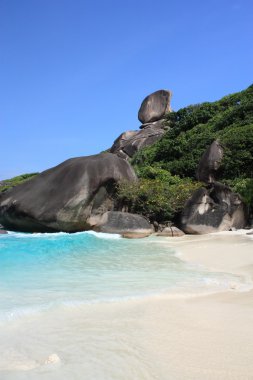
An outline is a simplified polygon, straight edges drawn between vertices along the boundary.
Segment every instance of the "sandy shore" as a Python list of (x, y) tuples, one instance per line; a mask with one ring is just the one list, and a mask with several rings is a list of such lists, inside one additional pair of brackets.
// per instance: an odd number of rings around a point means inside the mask
[[(240, 288), (231, 286), (229, 291), (206, 295), (166, 295), (119, 302), (56, 308), (15, 321), (3, 329), (0, 341), (0, 380), (32, 380), (36, 379), (57, 380), (65, 379), (130, 380), (253, 380), (253, 290), (244, 291)], [(199, 236), (186, 236), (178, 238), (162, 238), (158, 243), (174, 248), (182, 259), (198, 265), (203, 265), (211, 270), (237, 274), (246, 278), (248, 285), (253, 276), (253, 235), (247, 236), (245, 231), (241, 232)]]
[[(146, 325), (146, 336), (143, 330), (143, 337), (147, 351), (157, 364), (155, 372), (157, 379), (189, 380), (206, 379), (215, 380), (222, 379), (227, 380), (231, 379), (240, 380), (253, 379), (253, 291), (238, 291), (230, 289), (231, 291), (212, 295), (178, 299), (157, 299), (145, 303), (142, 307), (145, 316), (144, 320)], [(168, 239), (168, 244), (179, 250), (181, 258), (189, 262), (205, 266), (212, 270), (240, 274), (253, 279), (253, 236), (246, 236), (244, 232), (230, 233), (232, 232), (202, 236), (187, 236), (180, 238)]]

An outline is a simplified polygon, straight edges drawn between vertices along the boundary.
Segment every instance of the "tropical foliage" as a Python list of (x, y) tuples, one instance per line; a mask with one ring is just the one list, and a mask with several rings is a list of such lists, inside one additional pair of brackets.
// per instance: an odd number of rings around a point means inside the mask
[(231, 186), (233, 190), (240, 193), (248, 206), (253, 208), (253, 85), (244, 91), (227, 96), (216, 102), (193, 105), (168, 114), (166, 120), (167, 132), (157, 143), (138, 152), (133, 159), (132, 163), (140, 179), (139, 183), (129, 185), (125, 184), (120, 185), (118, 192), (120, 200), (126, 203), (131, 211), (143, 213), (152, 219), (161, 220), (174, 218), (177, 213), (182, 209), (184, 202), (188, 197), (200, 184), (195, 181), (195, 174), (200, 158), (208, 146), (217, 138), (226, 151), (218, 175), (217, 179), (221, 178)]

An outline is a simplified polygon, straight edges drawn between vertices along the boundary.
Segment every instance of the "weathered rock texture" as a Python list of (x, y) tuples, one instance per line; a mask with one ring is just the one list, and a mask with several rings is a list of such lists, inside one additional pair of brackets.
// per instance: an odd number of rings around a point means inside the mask
[(217, 182), (210, 186), (210, 188), (201, 188), (195, 191), (191, 198), (188, 200), (182, 213), (181, 222), (181, 228), (185, 233), (198, 234), (202, 234), (221, 231), (227, 231), (233, 228), (237, 229), (245, 227), (247, 222), (247, 213), (244, 205), (239, 195), (234, 193), (226, 186)]
[(113, 145), (110, 149), (110, 152), (116, 154), (120, 157), (126, 159), (132, 158), (135, 153), (141, 149), (151, 145), (161, 138), (168, 128), (164, 125), (165, 123), (164, 115), (171, 111), (170, 104), (171, 92), (166, 90), (159, 90), (148, 96), (144, 99), (140, 108), (138, 115), (139, 120), (143, 123), (140, 127), (141, 130), (124, 132), (114, 141)]
[(153, 127), (154, 129), (154, 127), (158, 128), (165, 129), (167, 130), (168, 128), (165, 124), (166, 120), (164, 119), (160, 119), (160, 120), (153, 122), (146, 123), (141, 125), (139, 128), (142, 129), (149, 127)]
[(128, 131), (123, 133), (115, 140), (113, 145), (110, 150), (110, 152), (116, 154), (120, 157), (127, 159), (132, 157), (138, 151), (143, 148), (153, 144), (162, 137), (166, 130), (151, 124), (146, 127), (138, 131)]
[(172, 237), (180, 237), (186, 234), (178, 228), (174, 226), (170, 226), (172, 227), (166, 227), (156, 233), (157, 236)]
[(171, 110), (170, 106), (170, 102), (172, 94), (170, 91), (164, 90), (160, 90), (151, 94), (144, 99), (141, 105), (140, 109), (138, 113), (138, 118), (143, 124), (156, 121), (162, 119), (166, 113), (170, 112)]
[(223, 157), (224, 153), (224, 149), (216, 139), (207, 149), (204, 153), (200, 160), (199, 165), (197, 171), (197, 179), (206, 183), (213, 183), (215, 180), (215, 175), (221, 164)]
[(106, 211), (113, 209), (114, 203), (112, 196), (114, 189), (114, 185), (121, 180), (125, 180), (132, 181), (136, 180), (136, 176), (130, 165), (124, 160), (110, 153), (103, 154), (86, 157), (73, 158), (66, 161), (55, 167), (45, 171), (31, 180), (20, 185), (2, 194), (0, 201), (0, 223), (7, 229), (31, 232), (60, 231), (72, 232), (92, 229), (94, 226), (89, 223), (89, 219), (93, 216), (103, 215)]
[(102, 215), (99, 221), (96, 221), (96, 225), (94, 226), (94, 230), (98, 232), (113, 233), (121, 234), (126, 237), (142, 237), (149, 236), (153, 231), (151, 224), (149, 223), (147, 219), (140, 215), (123, 212), (109, 211)]

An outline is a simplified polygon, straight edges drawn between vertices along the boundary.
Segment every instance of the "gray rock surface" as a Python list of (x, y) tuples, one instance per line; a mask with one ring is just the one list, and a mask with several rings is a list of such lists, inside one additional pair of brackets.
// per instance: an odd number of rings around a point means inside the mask
[(165, 227), (162, 231), (158, 231), (156, 234), (157, 236), (172, 237), (180, 237), (186, 234), (178, 228), (174, 226), (170, 226), (172, 227)]
[(191, 198), (187, 201), (181, 216), (181, 228), (185, 233), (198, 234), (202, 234), (221, 231), (228, 231), (233, 228), (237, 229), (246, 227), (247, 221), (247, 214), (245, 206), (238, 194), (234, 193), (226, 186), (217, 182), (208, 188), (201, 188), (195, 191)]
[(165, 129), (167, 130), (168, 128), (164, 125), (166, 120), (164, 119), (163, 119), (153, 122), (146, 123), (141, 125), (139, 128), (142, 129), (152, 126), (153, 127)]
[(138, 131), (128, 131), (121, 134), (115, 141), (113, 145), (110, 150), (110, 152), (116, 154), (120, 157), (127, 159), (132, 157), (138, 151), (143, 148), (153, 144), (161, 138), (165, 132), (165, 130), (151, 124), (145, 128)]
[(8, 234), (8, 232), (6, 230), (2, 229), (0, 229), (0, 235), (3, 234)]
[(142, 103), (138, 113), (138, 118), (143, 124), (156, 121), (162, 119), (166, 113), (167, 113), (171, 111), (170, 102), (172, 94), (170, 91), (166, 90), (158, 90), (145, 98)]
[(223, 147), (221, 146), (217, 140), (215, 140), (207, 149), (204, 153), (200, 160), (197, 170), (197, 179), (200, 181), (207, 183), (213, 183), (215, 180), (215, 174), (219, 168), (223, 159), (224, 151)]
[(100, 219), (95, 220), (95, 224), (93, 228), (96, 232), (114, 233), (123, 235), (125, 237), (132, 238), (149, 236), (153, 232), (153, 228), (146, 218), (140, 215), (123, 212), (113, 211), (108, 211), (102, 215)]
[(62, 231), (71, 232), (88, 230), (92, 227), (88, 221), (91, 216), (101, 215), (107, 211), (113, 209), (114, 203), (112, 196), (114, 189), (114, 185), (121, 180), (125, 180), (132, 181), (136, 180), (136, 176), (131, 166), (124, 160), (110, 153), (103, 153), (103, 154), (85, 157), (72, 158), (64, 162), (57, 166), (43, 172), (29, 181), (17, 186), (1, 195), (0, 202), (0, 222), (6, 229), (31, 232)]

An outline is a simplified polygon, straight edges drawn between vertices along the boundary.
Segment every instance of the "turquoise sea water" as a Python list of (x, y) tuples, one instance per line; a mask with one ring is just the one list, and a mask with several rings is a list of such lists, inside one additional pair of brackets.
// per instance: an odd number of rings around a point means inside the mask
[(174, 297), (226, 290), (243, 282), (243, 278), (231, 274), (210, 272), (203, 268), (183, 263), (170, 246), (170, 239), (152, 237), (144, 239), (129, 240), (121, 238), (117, 235), (109, 235), (90, 232), (71, 234), (28, 234), (11, 232), (7, 235), (0, 235), (0, 380), (58, 380), (62, 379), (87, 380), (150, 380), (154, 379), (168, 380), (168, 374), (156, 375), (160, 367), (147, 356), (144, 340), (145, 322), (150, 316), (146, 314), (142, 302), (161, 295)]
[(71, 305), (85, 303), (110, 302), (155, 294), (180, 291), (191, 292), (195, 289), (226, 288), (233, 281), (238, 281), (237, 276), (209, 272), (186, 264), (178, 258), (168, 244), (161, 244), (161, 240), (154, 238), (135, 240), (122, 239), (116, 235), (101, 234), (85, 232), (85, 233), (67, 234), (63, 233), (53, 234), (35, 234), (13, 233), (0, 236), (0, 320), (11, 319), (43, 309), (56, 307), (62, 305)]

